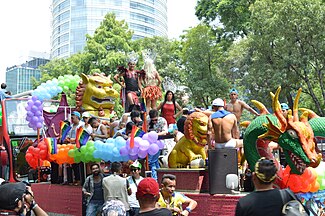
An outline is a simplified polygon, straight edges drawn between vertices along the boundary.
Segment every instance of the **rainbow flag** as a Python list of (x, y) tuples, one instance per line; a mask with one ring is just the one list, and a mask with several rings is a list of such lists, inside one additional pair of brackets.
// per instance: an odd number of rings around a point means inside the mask
[(90, 135), (83, 127), (79, 127), (76, 132), (76, 147), (79, 148), (84, 145), (86, 145), (86, 144), (89, 139)]
[(145, 112), (146, 112), (146, 107), (145, 100), (146, 99), (142, 98), (140, 100), (140, 111)]
[(71, 126), (70, 126), (66, 123), (64, 121), (60, 121), (60, 135), (59, 137), (60, 143), (64, 143), (63, 142), (67, 136), (69, 132), (72, 128)]
[(50, 154), (57, 154), (57, 139), (55, 138), (50, 137), (48, 138), (44, 138), (45, 143), (48, 145), (49, 153)]
[(141, 137), (146, 133), (144, 131), (137, 127), (135, 131), (135, 132), (134, 136), (137, 137)]

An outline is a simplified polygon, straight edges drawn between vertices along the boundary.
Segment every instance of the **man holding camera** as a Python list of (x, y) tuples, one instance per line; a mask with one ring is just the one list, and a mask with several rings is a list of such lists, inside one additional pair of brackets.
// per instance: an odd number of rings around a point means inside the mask
[(31, 211), (37, 216), (47, 216), (47, 213), (42, 209), (41, 209), (35, 201), (33, 193), (30, 187), (21, 182), (17, 183), (5, 183), (0, 186), (0, 215), (31, 215)]

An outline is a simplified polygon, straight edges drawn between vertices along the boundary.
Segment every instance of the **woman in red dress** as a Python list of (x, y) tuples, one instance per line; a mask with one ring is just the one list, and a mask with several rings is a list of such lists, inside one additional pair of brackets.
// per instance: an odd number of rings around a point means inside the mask
[[(176, 118), (182, 113), (182, 109), (180, 105), (175, 101), (174, 93), (170, 90), (166, 92), (165, 98), (163, 102), (158, 105), (157, 110), (160, 110), (161, 108), (161, 116), (165, 118), (167, 122), (168, 125), (172, 124), (176, 124)], [(177, 111), (178, 109), (178, 113)]]

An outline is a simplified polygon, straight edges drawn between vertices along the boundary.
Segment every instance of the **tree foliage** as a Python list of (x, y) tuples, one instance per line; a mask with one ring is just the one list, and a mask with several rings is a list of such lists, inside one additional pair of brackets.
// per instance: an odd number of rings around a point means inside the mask
[(214, 33), (209, 26), (201, 24), (196, 27), (191, 29), (183, 36), (182, 43), (182, 57), (185, 69), (187, 73), (187, 84), (192, 92), (192, 100), (194, 100), (196, 105), (203, 105), (206, 107), (210, 106), (212, 100), (216, 97), (220, 97), (225, 96), (225, 89), (229, 89), (229, 84), (224, 74), (220, 71), (218, 66), (222, 60), (223, 48), (221, 43), (216, 43), (216, 38)]

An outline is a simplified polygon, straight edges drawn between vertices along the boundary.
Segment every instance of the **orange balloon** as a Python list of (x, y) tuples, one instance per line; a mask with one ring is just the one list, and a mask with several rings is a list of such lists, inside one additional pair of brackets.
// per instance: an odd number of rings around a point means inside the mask
[(317, 192), (318, 191), (320, 186), (318, 182), (316, 180), (315, 183), (312, 185), (311, 186), (310, 192)]

